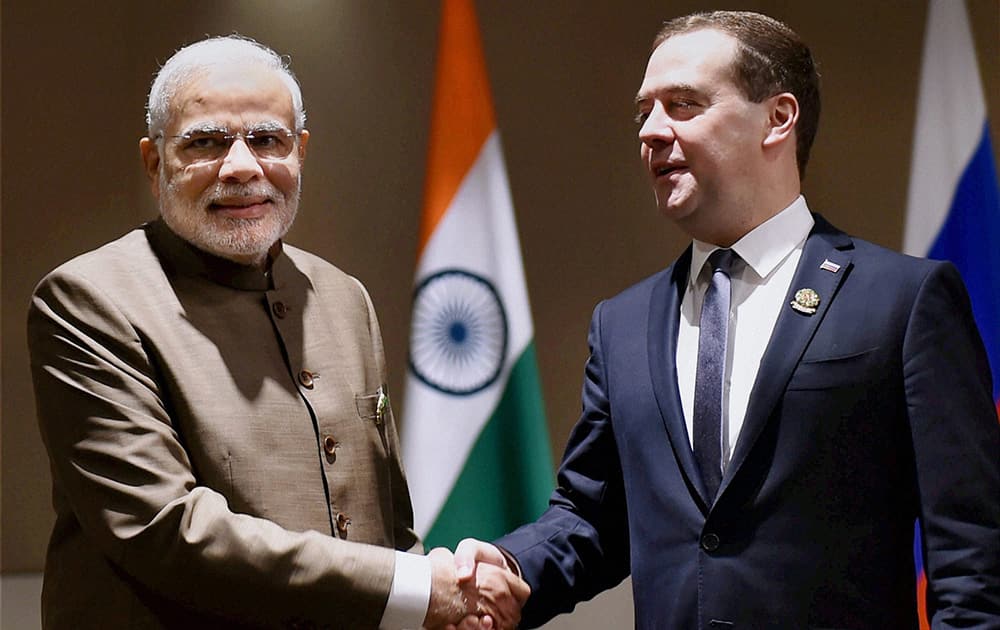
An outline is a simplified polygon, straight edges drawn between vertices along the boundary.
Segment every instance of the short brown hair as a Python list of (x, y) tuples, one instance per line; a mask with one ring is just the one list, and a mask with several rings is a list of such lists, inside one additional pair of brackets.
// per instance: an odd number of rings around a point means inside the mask
[(817, 132), (820, 110), (819, 75), (809, 49), (797, 34), (780, 21), (758, 13), (739, 11), (715, 11), (695, 13), (666, 21), (656, 36), (652, 46), (653, 51), (666, 40), (676, 35), (706, 29), (716, 29), (737, 39), (737, 50), (733, 65), (734, 81), (749, 101), (758, 103), (776, 94), (788, 92), (794, 95), (799, 104), (800, 113), (796, 128), (796, 157), (800, 177), (804, 177), (810, 151)]

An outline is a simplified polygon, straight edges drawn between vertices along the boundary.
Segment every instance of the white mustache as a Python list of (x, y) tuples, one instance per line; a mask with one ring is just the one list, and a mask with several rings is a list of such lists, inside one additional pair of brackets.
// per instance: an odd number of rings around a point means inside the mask
[(261, 182), (250, 184), (229, 184), (220, 182), (214, 185), (203, 194), (205, 201), (210, 204), (222, 199), (265, 197), (272, 200), (283, 199), (283, 196), (278, 189), (266, 182)]

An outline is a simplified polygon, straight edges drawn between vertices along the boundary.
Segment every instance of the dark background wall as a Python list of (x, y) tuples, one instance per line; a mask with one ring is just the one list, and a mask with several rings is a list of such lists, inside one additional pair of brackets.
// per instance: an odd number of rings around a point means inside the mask
[[(145, 95), (154, 71), (177, 47), (208, 34), (241, 32), (288, 54), (304, 87), (311, 137), (300, 217), (288, 240), (328, 258), (367, 283), (380, 314), (397, 402), (401, 400), (424, 168), (438, 11), (437, 2), (376, 0), (271, 2), (262, 0), (146, 2), (5, 1), (2, 7), (2, 366), (0, 566), (5, 573), (40, 570), (51, 519), (47, 461), (35, 426), (24, 335), (24, 313), (34, 283), (56, 264), (121, 234), (155, 214), (138, 156)], [(687, 243), (683, 235), (658, 215), (639, 163), (632, 100), (644, 72), (649, 42), (663, 18), (718, 5), (696, 0), (608, 2), (591, 1), (479, 0), (477, 5), (520, 232), (553, 447), (557, 458), (577, 413), (587, 325), (593, 304), (667, 264)], [(848, 231), (897, 249), (901, 244), (925, 9), (924, 1), (843, 0), (816, 2), (762, 0), (726, 3), (728, 7), (757, 9), (785, 20), (811, 44), (823, 73), (824, 113), (805, 190), (811, 206)], [(1000, 136), (1000, 5), (994, 0), (968, 1), (996, 141)]]

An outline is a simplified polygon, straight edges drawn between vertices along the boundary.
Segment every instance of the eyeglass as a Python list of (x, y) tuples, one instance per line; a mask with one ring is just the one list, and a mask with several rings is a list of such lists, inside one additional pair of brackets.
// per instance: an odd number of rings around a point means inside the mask
[(184, 159), (191, 162), (209, 162), (217, 160), (226, 155), (235, 141), (240, 138), (259, 160), (280, 160), (288, 157), (295, 145), (295, 139), (302, 134), (284, 129), (254, 130), (247, 132), (230, 133), (226, 130), (219, 130), (198, 130), (175, 136), (166, 136), (176, 141), (178, 149)]

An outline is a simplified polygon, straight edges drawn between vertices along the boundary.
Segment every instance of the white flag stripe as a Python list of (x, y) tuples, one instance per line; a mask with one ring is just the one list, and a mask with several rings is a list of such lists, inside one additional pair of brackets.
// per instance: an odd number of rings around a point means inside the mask
[(499, 132), (494, 130), (485, 143), (476, 161), (458, 190), (452, 203), (429, 240), (417, 269), (418, 280), (440, 269), (457, 268), (469, 270), (490, 280), (500, 294), (508, 319), (511, 343), (507, 355), (508, 359), (520, 355), (533, 335), (532, 324), (518, 237), (514, 220), (513, 205), (502, 155)]
[(402, 439), (406, 470), (421, 472), (409, 478), (416, 530), (422, 537), (428, 533), (466, 462), (468, 455), (503, 395), (514, 360), (522, 354), (532, 338), (533, 333), (512, 203), (497, 130), (490, 136), (427, 244), (417, 269), (417, 282), (442, 269), (458, 268), (480, 275), (493, 283), (506, 310), (509, 338), (503, 367), (497, 380), (490, 386), (472, 395), (460, 396), (445, 394), (427, 386), (409, 372), (404, 407), (408, 423)]
[(968, 19), (961, 0), (931, 0), (929, 9), (917, 105), (912, 164), (907, 201), (908, 217), (904, 230), (903, 250), (908, 254), (926, 256), (944, 222), (960, 177), (980, 141), (986, 114), (985, 101), (979, 77)]

